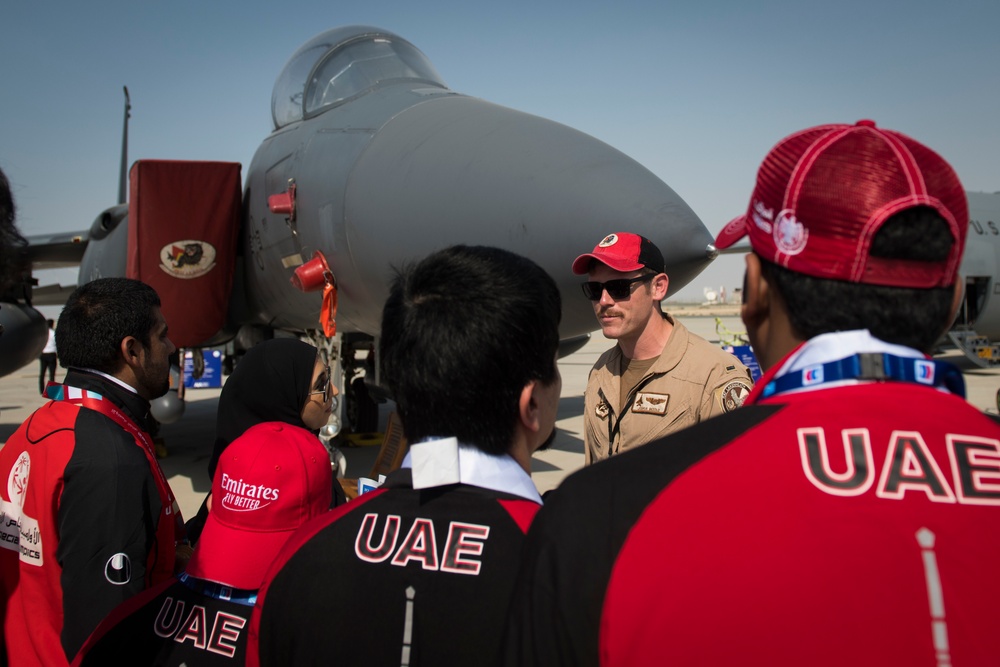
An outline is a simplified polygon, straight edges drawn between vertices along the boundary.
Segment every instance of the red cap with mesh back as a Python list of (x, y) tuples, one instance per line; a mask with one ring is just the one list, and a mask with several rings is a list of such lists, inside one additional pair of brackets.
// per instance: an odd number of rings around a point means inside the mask
[[(947, 287), (955, 283), (968, 229), (968, 206), (964, 190), (952, 167), (935, 152), (901, 133), (877, 128), (872, 120), (863, 120), (853, 125), (825, 125), (803, 130), (782, 140), (769, 152), (759, 169), (756, 186), (746, 213), (727, 224), (716, 239), (716, 248), (725, 249), (747, 235), (754, 252), (764, 260), (813, 277), (877, 285), (913, 288)], [(948, 224), (956, 241), (947, 259), (937, 262), (880, 258), (869, 255), (873, 238), (887, 218), (918, 205), (934, 208)]]

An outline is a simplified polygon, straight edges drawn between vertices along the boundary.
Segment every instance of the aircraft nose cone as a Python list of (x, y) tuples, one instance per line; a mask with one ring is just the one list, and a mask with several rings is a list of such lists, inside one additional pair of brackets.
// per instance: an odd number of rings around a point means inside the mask
[(563, 337), (597, 329), (591, 308), (580, 291), (581, 277), (573, 274), (570, 266), (577, 255), (590, 251), (607, 233), (628, 231), (644, 235), (658, 245), (667, 263), (671, 294), (684, 286), (710, 262), (707, 250), (713, 239), (695, 213), (669, 186), (628, 156), (590, 136), (560, 124), (474, 98), (445, 95), (408, 108), (382, 127), (353, 168), (345, 200), (345, 219), (352, 252), (355, 257), (385, 256), (395, 267), (450, 244), (494, 245), (528, 256), (546, 269), (559, 285), (564, 297)]

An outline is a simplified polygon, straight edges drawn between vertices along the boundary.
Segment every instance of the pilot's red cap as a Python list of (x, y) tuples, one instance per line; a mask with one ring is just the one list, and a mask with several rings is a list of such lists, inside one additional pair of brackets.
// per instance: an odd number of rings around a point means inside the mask
[(665, 273), (665, 264), (661, 252), (649, 239), (633, 233), (620, 232), (609, 234), (600, 241), (591, 253), (582, 254), (573, 261), (572, 268), (575, 275), (583, 275), (589, 272), (594, 260), (602, 263), (614, 270), (624, 273), (636, 271), (645, 268), (658, 273)]
[(316, 436), (303, 428), (280, 422), (265, 422), (251, 427), (225, 449), (218, 462), (212, 489), (212, 508), (186, 571), (192, 576), (247, 590), (259, 590), (267, 570), (289, 537), (302, 523), (329, 510), (332, 496), (332, 474), (329, 454)]
[[(876, 128), (874, 121), (863, 120), (853, 125), (825, 125), (803, 130), (782, 140), (769, 152), (759, 169), (756, 186), (746, 213), (730, 222), (719, 234), (714, 245), (721, 250), (731, 246), (747, 235), (753, 250), (764, 260), (813, 277), (878, 285), (913, 288), (946, 287), (955, 283), (968, 228), (968, 209), (965, 191), (951, 166), (935, 152), (901, 133)], [(886, 259), (868, 255), (874, 235), (890, 216), (916, 206), (932, 206), (947, 222), (956, 241), (947, 260), (937, 262)]]

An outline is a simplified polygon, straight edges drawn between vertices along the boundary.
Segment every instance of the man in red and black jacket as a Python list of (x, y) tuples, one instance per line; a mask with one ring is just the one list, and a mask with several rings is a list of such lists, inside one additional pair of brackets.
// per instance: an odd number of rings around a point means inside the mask
[(71, 295), (60, 317), (57, 340), (60, 362), (69, 369), (64, 384), (46, 388), (51, 400), (33, 413), (0, 449), (0, 574), (5, 612), (4, 633), (9, 661), (12, 665), (66, 665), (100, 620), (120, 602), (172, 576), (183, 527), (176, 501), (157, 462), (150, 435), (149, 401), (168, 391), (169, 355), (174, 352), (155, 290), (140, 282), (117, 277), (88, 282)]
[(480, 665), (498, 660), (504, 620), (527, 526), (542, 502), (530, 478), (530, 456), (552, 436), (562, 381), (556, 363), (561, 298), (553, 280), (532, 261), (497, 248), (455, 246), (436, 253), (398, 275), (383, 312), (380, 346), (383, 377), (394, 398), (410, 447), (401, 469), (389, 475), (384, 485), (307, 524), (291, 538), (267, 577), (251, 619), (249, 665)]
[(747, 213), (726, 226), (715, 242), (722, 249), (749, 235), (742, 316), (764, 374), (742, 408), (573, 475), (550, 496), (531, 529), (509, 623), (507, 665), (767, 664), (772, 665), (993, 664), (1000, 653), (1000, 574), (995, 566), (1000, 539), (1000, 423), (967, 404), (959, 370), (928, 355), (953, 318), (963, 289), (958, 270), (969, 222), (965, 193), (955, 173), (939, 155), (908, 137), (864, 122), (807, 129), (781, 141), (764, 160)]

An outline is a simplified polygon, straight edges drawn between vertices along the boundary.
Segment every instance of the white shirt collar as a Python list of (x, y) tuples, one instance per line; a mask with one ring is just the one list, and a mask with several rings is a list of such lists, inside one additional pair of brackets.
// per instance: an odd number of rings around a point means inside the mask
[(440, 438), (421, 442), (410, 446), (400, 467), (412, 469), (413, 488), (418, 489), (460, 483), (512, 494), (541, 504), (542, 500), (531, 478), (513, 458), (506, 454), (498, 456), (488, 454), (473, 446), (458, 442), (456, 438)]
[(76, 369), (88, 373), (98, 375), (118, 385), (132, 393), (138, 395), (138, 393), (136, 389), (117, 378), (103, 372), (94, 369), (84, 368), (78, 368)]

